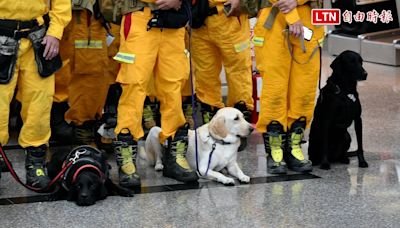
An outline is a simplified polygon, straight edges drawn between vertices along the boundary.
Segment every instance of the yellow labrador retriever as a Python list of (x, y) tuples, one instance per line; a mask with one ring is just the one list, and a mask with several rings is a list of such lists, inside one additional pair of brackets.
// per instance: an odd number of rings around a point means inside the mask
[[(193, 170), (197, 170), (197, 172), (201, 177), (216, 180), (224, 184), (234, 184), (234, 179), (226, 176), (219, 172), (226, 167), (229, 174), (237, 178), (242, 182), (247, 183), (250, 181), (250, 177), (244, 174), (237, 163), (237, 152), (240, 145), (240, 138), (249, 136), (254, 128), (244, 118), (242, 113), (238, 110), (234, 108), (227, 107), (219, 110), (210, 122), (202, 126), (197, 129), (197, 142), (198, 162), (196, 162), (195, 135), (195, 130), (189, 130), (188, 137), (188, 152), (186, 156), (190, 166)], [(145, 154), (141, 153), (141, 157), (146, 159), (150, 165), (154, 166), (155, 170), (159, 171), (163, 169), (162, 160), (162, 147), (159, 142), (159, 135), (161, 128), (157, 127), (153, 127), (149, 133), (145, 143)]]

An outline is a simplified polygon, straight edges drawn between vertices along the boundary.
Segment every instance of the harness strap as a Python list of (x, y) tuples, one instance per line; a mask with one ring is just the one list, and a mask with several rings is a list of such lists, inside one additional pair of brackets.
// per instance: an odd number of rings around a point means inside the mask
[(277, 7), (273, 7), (270, 12), (270, 13), (267, 18), (264, 24), (264, 28), (268, 29), (269, 30), (271, 29), (279, 12), (279, 9)]
[[(290, 39), (289, 32), (290, 31), (286, 30), (286, 38), (289, 52), (293, 60), (294, 61), (298, 64), (303, 65), (308, 64), (320, 48), (320, 47), (319, 43), (313, 50), (311, 54), (308, 59), (304, 62), (301, 62), (296, 59), (293, 52), (293, 47), (291, 43), (290, 44)], [(304, 39), (303, 37), (299, 37), (301, 48), (304, 54), (307, 51), (305, 47)]]
[(70, 183), (74, 183), (75, 182), (77, 177), (81, 170), (82, 171), (84, 169), (90, 168), (96, 171), (97, 171), (97, 172), (102, 179), (103, 181), (104, 179), (104, 175), (100, 170), (99, 168), (95, 166), (90, 164), (85, 164), (87, 165), (84, 165), (78, 168), (73, 175), (72, 182)]

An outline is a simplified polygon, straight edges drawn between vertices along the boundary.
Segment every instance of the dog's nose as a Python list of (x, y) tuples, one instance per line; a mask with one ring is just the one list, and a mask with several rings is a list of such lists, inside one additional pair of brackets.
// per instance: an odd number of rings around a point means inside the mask
[(366, 79), (368, 75), (368, 74), (364, 69), (363, 75), (363, 79), (366, 80)]
[(85, 199), (89, 196), (85, 193), (82, 193), (81, 196), (81, 198)]

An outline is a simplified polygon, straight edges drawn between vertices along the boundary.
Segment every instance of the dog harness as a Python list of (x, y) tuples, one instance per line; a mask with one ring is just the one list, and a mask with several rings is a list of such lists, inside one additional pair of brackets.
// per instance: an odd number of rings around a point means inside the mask
[(75, 148), (69, 153), (64, 162), (62, 167), (63, 167), (72, 160), (72, 165), (67, 169), (65, 173), (62, 177), (61, 183), (64, 188), (68, 191), (72, 185), (76, 180), (79, 174), (83, 170), (90, 169), (95, 171), (101, 178), (104, 183), (109, 173), (109, 168), (107, 164), (103, 164), (102, 160), (102, 152), (95, 148), (90, 146), (85, 145), (81, 146)]

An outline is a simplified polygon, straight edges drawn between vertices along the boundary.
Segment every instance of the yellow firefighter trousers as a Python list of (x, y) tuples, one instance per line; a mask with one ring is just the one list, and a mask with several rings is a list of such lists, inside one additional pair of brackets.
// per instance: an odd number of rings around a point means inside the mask
[[(187, 79), (189, 71), (189, 64), (184, 41), (185, 29), (165, 29), (153, 28), (147, 32), (147, 23), (152, 17), (151, 12), (149, 8), (144, 8), (144, 10), (125, 15), (123, 18), (121, 29), (121, 43), (119, 53), (113, 58), (121, 62), (121, 67), (116, 81), (122, 84), (122, 93), (118, 107), (118, 123), (114, 133), (119, 134), (123, 129), (128, 129), (137, 141), (144, 135), (142, 127), (142, 115), (144, 102), (147, 92), (150, 79), (154, 72), (154, 80), (157, 97), (161, 105), (160, 111), (162, 116), (161, 121), (162, 132), (160, 134), (160, 142), (164, 142), (169, 136), (173, 136), (178, 128), (184, 125), (185, 121), (184, 115), (181, 106), (181, 89), (183, 81)], [(125, 31), (129, 31), (126, 36)]]
[(227, 17), (222, 11), (223, 4), (216, 5), (221, 13), (207, 17), (204, 27), (193, 30), (192, 41), (192, 54), (194, 65), (194, 73), (196, 76), (196, 92), (198, 99), (202, 102), (212, 106), (220, 108), (224, 107), (221, 94), (221, 86), (220, 73), (223, 65), (225, 69), (228, 88), (227, 106), (231, 106), (240, 101), (244, 101), (248, 109), (253, 110), (252, 85), (251, 58), (250, 49), (250, 30), (247, 15), (242, 15), (239, 17)]
[[(69, 63), (59, 72), (56, 74), (57, 82), (56, 87), (57, 93), (56, 98), (64, 102), (67, 97), (70, 108), (64, 116), (67, 121), (72, 122), (77, 126), (81, 125), (86, 121), (94, 120), (101, 117), (102, 111), (108, 91), (109, 81), (107, 77), (108, 56), (106, 42), (106, 31), (102, 26), (100, 22), (91, 17), (87, 10), (80, 10), (78, 11), (73, 11), (73, 16), (62, 40), (62, 44), (69, 48), (69, 56), (64, 56), (64, 62), (69, 59)], [(57, 90), (61, 87), (65, 88), (60, 91)], [(65, 93), (67, 87), (68, 94)]]
[(52, 104), (54, 91), (54, 77), (53, 75), (43, 79), (38, 73), (37, 67), (31, 42), (27, 39), (21, 39), (15, 72), (11, 81), (7, 84), (0, 84), (0, 144), (3, 145), (7, 144), (9, 137), (8, 131), (9, 111), (10, 104), (16, 87), (18, 87), (18, 92), (17, 97), (22, 105), (21, 116), (24, 123), (19, 135), (19, 144), (24, 148), (31, 146), (36, 147), (48, 143), (51, 134), (50, 127), (50, 112)]
[(265, 8), (260, 12), (258, 21), (255, 28), (253, 42), (255, 46), (257, 67), (261, 74), (262, 78), (262, 91), (260, 101), (260, 115), (256, 127), (259, 132), (266, 132), (266, 126), (273, 120), (278, 121), (283, 125), (285, 129), (289, 128), (294, 121), (303, 116), (306, 117), (307, 124), (308, 126), (313, 114), (317, 86), (320, 68), (320, 50), (318, 48), (315, 53), (310, 60), (311, 54), (315, 48), (319, 47), (319, 42), (323, 37), (323, 27), (319, 28), (311, 25), (310, 8), (308, 5), (297, 6), (298, 12), (304, 26), (313, 30), (314, 34), (311, 41), (305, 41), (306, 53), (302, 51), (299, 38), (289, 35), (290, 43), (293, 48), (293, 56), (299, 63), (293, 60), (288, 47), (288, 34), (285, 30), (287, 26), (284, 15), (279, 12), (270, 31), (263, 27), (271, 8)]

